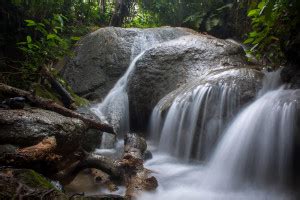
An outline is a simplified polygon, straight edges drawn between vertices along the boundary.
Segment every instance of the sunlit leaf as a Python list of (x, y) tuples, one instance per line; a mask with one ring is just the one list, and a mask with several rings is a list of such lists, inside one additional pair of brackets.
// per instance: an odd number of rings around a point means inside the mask
[(31, 36), (27, 36), (26, 39), (27, 39), (27, 43), (31, 43), (32, 41), (32, 40)]
[(242, 43), (247, 44), (248, 44), (254, 41), (254, 38), (249, 38)]

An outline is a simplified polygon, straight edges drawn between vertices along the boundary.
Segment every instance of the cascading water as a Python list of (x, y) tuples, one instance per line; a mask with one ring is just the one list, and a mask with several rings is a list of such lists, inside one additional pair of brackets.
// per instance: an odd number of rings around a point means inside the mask
[(115, 131), (121, 135), (129, 131), (129, 107), (127, 90), (128, 78), (134, 69), (136, 63), (143, 55), (146, 50), (154, 46), (160, 42), (155, 35), (151, 34), (146, 35), (141, 33), (141, 34), (137, 36), (135, 40), (131, 52), (131, 63), (128, 68), (124, 75), (121, 77), (102, 102), (98, 104), (90, 109), (103, 121), (112, 124), (116, 130)]
[(217, 185), (221, 187), (225, 186), (234, 187), (240, 186), (244, 183), (251, 182), (257, 184), (266, 185), (269, 183), (281, 185), (285, 185), (290, 179), (289, 174), (292, 170), (291, 166), (292, 162), (291, 158), (293, 143), (295, 132), (297, 104), (299, 102), (289, 99), (295, 97), (300, 91), (286, 90), (281, 88), (267, 93), (261, 97), (239, 114), (236, 119), (225, 133), (209, 164), (208, 176), (207, 181)]
[[(184, 199), (195, 200), (202, 199), (239, 200), (243, 199), (248, 200), (280, 200), (297, 199), (296, 195), (288, 189), (291, 176), (291, 169), (293, 150), (293, 143), (296, 132), (300, 130), (296, 121), (299, 117), (300, 90), (289, 90), (282, 87), (278, 89), (279, 82), (274, 80), (278, 80), (279, 72), (269, 73), (265, 78), (264, 85), (255, 101), (246, 108), (241, 111), (225, 131), (210, 159), (204, 165), (196, 163), (185, 164), (175, 158), (161, 153), (160, 149), (154, 154), (154, 158), (145, 164), (146, 166), (157, 173), (156, 176), (159, 182), (159, 187), (155, 193), (148, 193), (144, 194), (139, 198), (144, 200), (157, 199)], [(164, 126), (167, 124), (167, 119), (171, 112), (177, 117), (172, 118), (180, 121), (187, 116), (189, 106), (195, 105), (192, 100), (204, 98), (195, 98), (201, 89), (197, 88), (194, 95), (189, 94), (190, 98), (179, 97), (175, 100), (168, 113)], [(168, 131), (177, 131), (168, 133), (169, 140), (175, 140), (171, 137), (177, 138), (179, 128)], [(208, 93), (208, 88), (202, 89), (202, 93)], [(182, 132), (187, 137), (193, 137), (193, 135)], [(192, 131), (194, 125), (189, 124)], [(173, 143), (173, 150), (177, 151), (176, 148)], [(176, 114), (176, 109), (182, 114)], [(181, 142), (182, 146), (188, 145)], [(159, 130), (156, 123), (156, 130)], [(177, 125), (174, 121), (173, 126)]]
[(202, 159), (208, 157), (213, 147), (225, 126), (226, 122), (235, 114), (238, 107), (238, 91), (233, 87), (226, 85), (212, 85), (208, 84), (199, 86), (192, 91), (179, 95), (173, 102), (166, 116), (165, 121), (162, 121), (160, 110), (161, 103), (155, 108), (151, 118), (151, 132), (155, 134), (154, 141), (159, 138), (159, 150), (170, 153), (175, 156), (183, 158), (187, 160), (191, 158), (198, 159)]

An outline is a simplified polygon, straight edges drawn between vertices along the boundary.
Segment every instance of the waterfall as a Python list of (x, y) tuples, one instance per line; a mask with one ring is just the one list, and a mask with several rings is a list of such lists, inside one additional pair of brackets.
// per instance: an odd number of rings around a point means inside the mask
[(146, 34), (140, 33), (135, 39), (132, 47), (131, 54), (131, 62), (125, 74), (121, 77), (110, 91), (102, 102), (92, 107), (91, 110), (103, 121), (112, 124), (116, 132), (122, 135), (129, 131), (129, 106), (127, 90), (128, 79), (131, 73), (134, 71), (136, 63), (143, 55), (146, 50), (149, 49), (159, 43), (159, 41), (154, 34)]
[(280, 69), (279, 71), (268, 73), (265, 78), (263, 87), (258, 94), (259, 98), (239, 114), (225, 133), (212, 157), (208, 167), (209, 169), (208, 176), (211, 181), (218, 185), (227, 185), (231, 182), (231, 186), (239, 186), (245, 182), (252, 182), (256, 184), (261, 184), (265, 185), (269, 183), (281, 185), (286, 185), (290, 179), (291, 165), (292, 165), (293, 143), (297, 130), (296, 125), (297, 113), (297, 109), (300, 92), (299, 90), (290, 90), (284, 89), (284, 85), (276, 90), (280, 82)]
[[(292, 90), (280, 85), (279, 71), (266, 74), (262, 89), (258, 93), (255, 101), (242, 110), (232, 121), (219, 139), (215, 149), (206, 163), (182, 163), (181, 154), (172, 153), (175, 157), (163, 154), (165, 148), (170, 148), (169, 153), (178, 151), (178, 148), (187, 148), (195, 138), (189, 131), (193, 130), (200, 131), (202, 126), (192, 124), (196, 119), (184, 121), (203, 114), (208, 105), (222, 105), (222, 100), (217, 104), (205, 100), (213, 89), (209, 87), (198, 87), (192, 93), (188, 93), (178, 96), (174, 101), (167, 114), (166, 119), (160, 127), (156, 121), (156, 130), (160, 130), (166, 138), (160, 141), (159, 148), (152, 159), (145, 166), (156, 172), (160, 185), (156, 192), (144, 194), (139, 198), (143, 200), (160, 199), (183, 199), (196, 200), (200, 199), (211, 200), (264, 200), (268, 199), (277, 200), (288, 200), (299, 199), (295, 193), (289, 188), (291, 179), (293, 175), (292, 167), (295, 138), (299, 131), (300, 90)], [(162, 114), (157, 107), (152, 116)], [(173, 149), (169, 146), (172, 142)], [(187, 138), (183, 139), (183, 133)], [(199, 113), (192, 113), (191, 110)], [(151, 123), (155, 123), (154, 118)], [(173, 123), (173, 127), (168, 125)], [(196, 146), (200, 144), (198, 140)]]
[(235, 187), (247, 182), (251, 182), (257, 184), (265, 185), (269, 183), (281, 185), (286, 185), (290, 179), (291, 166), (292, 162), (291, 155), (292, 155), (293, 141), (296, 131), (297, 104), (300, 103), (290, 98), (300, 94), (298, 90), (285, 90), (282, 88), (268, 92), (257, 100), (238, 115), (236, 119), (225, 133), (212, 158), (209, 164), (208, 181), (221, 186), (231, 186)]
[(150, 132), (154, 135), (154, 139), (160, 138), (159, 141), (159, 150), (170, 153), (175, 156), (180, 157), (187, 161), (191, 158), (198, 159), (205, 159), (209, 156), (218, 138), (225, 127), (226, 123), (236, 112), (239, 102), (237, 89), (225, 84), (215, 85), (208, 84), (199, 86), (190, 92), (187, 92), (176, 97), (169, 110), (164, 121), (159, 110), (161, 106), (159, 102), (152, 114), (150, 125)]
[(257, 97), (260, 97), (269, 91), (274, 90), (280, 87), (281, 83), (280, 74), (282, 70), (282, 68), (277, 69), (279, 70), (269, 72), (265, 71), (264, 72), (265, 76), (263, 80), (263, 86), (261, 90), (258, 93)]

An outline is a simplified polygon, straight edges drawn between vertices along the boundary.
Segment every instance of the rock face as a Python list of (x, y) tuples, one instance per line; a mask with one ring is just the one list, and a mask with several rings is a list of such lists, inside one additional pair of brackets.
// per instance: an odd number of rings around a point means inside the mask
[(41, 141), (43, 139), (50, 136), (55, 136), (58, 145), (58, 149), (62, 149), (65, 153), (77, 149), (81, 141), (84, 137), (84, 134), (87, 129), (85, 125), (81, 120), (65, 117), (56, 113), (49, 111), (38, 109), (28, 109), (24, 110), (0, 110), (0, 144), (9, 144), (21, 147), (24, 147), (34, 145)]
[(300, 29), (298, 26), (297, 34), (285, 51), (285, 55), (287, 60), (287, 66), (283, 68), (282, 72), (281, 73), (281, 78), (284, 83), (289, 83), (293, 89), (300, 89), (300, 35), (299, 31)]
[(296, 65), (291, 65), (284, 67), (281, 73), (281, 78), (284, 83), (287, 83), (291, 85), (291, 88), (296, 89), (300, 89), (300, 67)]
[(158, 101), (170, 93), (168, 102), (172, 101), (172, 91), (174, 91), (173, 96), (181, 90), (191, 90), (199, 85), (206, 84), (225, 84), (239, 87), (242, 103), (246, 103), (255, 96), (256, 92), (261, 86), (261, 80), (263, 76), (258, 66), (248, 63), (242, 47), (235, 42), (220, 39), (207, 35), (203, 35), (188, 29), (167, 27), (150, 29), (126, 29), (109, 27), (101, 29), (88, 35), (80, 41), (75, 51), (76, 56), (68, 62), (62, 71), (62, 74), (77, 94), (99, 100), (105, 97), (108, 92), (128, 67), (130, 63), (140, 52), (144, 52), (137, 61), (134, 69), (129, 76), (127, 87), (131, 127), (135, 130), (145, 129), (150, 115), (154, 107)]
[(79, 41), (77, 48), (75, 50), (75, 57), (69, 60), (67, 64), (63, 69), (61, 73), (75, 92), (92, 100), (104, 98), (107, 93), (113, 86), (120, 77), (127, 69), (132, 59), (149, 45), (177, 38), (184, 35), (191, 34), (192, 31), (184, 28), (173, 28), (167, 27), (151, 29), (126, 29), (110, 27), (100, 29), (88, 35)]
[[(254, 96), (261, 85), (262, 73), (258, 71), (258, 67), (247, 63), (242, 47), (232, 42), (215, 38), (211, 36), (196, 34), (192, 35), (184, 36), (174, 40), (163, 43), (146, 51), (139, 61), (136, 64), (136, 68), (129, 81), (128, 87), (130, 110), (131, 124), (133, 128), (139, 129), (143, 127), (148, 120), (152, 110), (159, 100), (169, 93), (181, 87), (182, 93), (199, 85), (208, 83), (219, 84), (227, 84), (240, 87), (243, 103), (245, 103)], [(172, 98), (169, 101), (177, 95), (171, 94)]]

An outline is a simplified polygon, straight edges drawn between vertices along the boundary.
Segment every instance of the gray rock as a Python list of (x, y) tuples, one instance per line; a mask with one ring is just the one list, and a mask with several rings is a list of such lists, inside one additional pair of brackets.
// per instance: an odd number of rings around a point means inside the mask
[(178, 96), (185, 93), (192, 92), (196, 87), (201, 86), (216, 86), (225, 85), (234, 89), (237, 93), (239, 101), (239, 106), (243, 106), (256, 96), (257, 93), (260, 88), (262, 83), (263, 74), (259, 71), (255, 69), (251, 68), (235, 68), (222, 71), (215, 71), (208, 76), (184, 84), (177, 89), (171, 92), (161, 99), (160, 104), (161, 108), (163, 112), (167, 110), (171, 105), (174, 99)]
[(84, 134), (86, 130), (86, 126), (81, 120), (65, 117), (57, 113), (45, 110), (37, 109), (27, 109), (25, 110), (0, 110), (0, 144), (9, 144), (18, 146), (22, 147), (29, 146), (36, 144), (45, 138), (51, 136), (55, 136), (57, 143), (58, 147), (58, 151), (63, 150), (61, 151), (67, 152), (76, 150), (85, 135)]
[(139, 61), (137, 61), (135, 70), (129, 80), (128, 88), (130, 108), (130, 114), (131, 122), (131, 127), (135, 129), (142, 129), (149, 118), (151, 112), (155, 105), (166, 95), (175, 90), (183, 85), (198, 82), (197, 84), (203, 84), (212, 82), (217, 83), (227, 83), (239, 85), (240, 83), (243, 91), (243, 96), (244, 102), (254, 97), (255, 93), (261, 84), (262, 73), (256, 70), (257, 66), (250, 65), (247, 61), (242, 47), (232, 42), (219, 39), (206, 35), (194, 34), (192, 35), (184, 36), (174, 40), (163, 43), (146, 51)]
[(296, 89), (300, 89), (300, 67), (295, 65), (290, 65), (285, 67), (284, 67), (282, 71), (281, 72), (281, 80), (285, 83), (287, 83), (291, 85), (291, 88)]
[(93, 100), (103, 98), (113, 86), (120, 77), (127, 69), (133, 57), (140, 53), (146, 43), (161, 42), (177, 38), (183, 35), (191, 34), (192, 30), (181, 28), (174, 28), (166, 27), (150, 29), (126, 29), (110, 27), (102, 28), (88, 35), (78, 42), (78, 44), (75, 50), (75, 57), (70, 59), (65, 67), (61, 71), (62, 75), (77, 94), (82, 95)]

